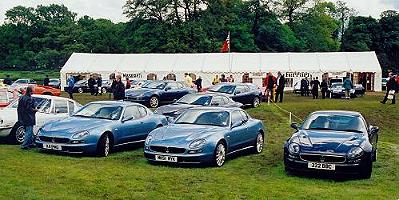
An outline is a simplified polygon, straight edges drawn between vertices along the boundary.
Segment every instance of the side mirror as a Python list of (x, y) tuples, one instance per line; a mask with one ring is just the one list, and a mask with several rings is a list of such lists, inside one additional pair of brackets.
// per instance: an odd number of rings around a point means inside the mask
[(171, 90), (171, 87), (167, 87), (166, 86), (165, 91), (167, 91)]
[(221, 105), (217, 102), (213, 102), (212, 101), (211, 106), (218, 106)]
[(375, 126), (370, 126), (370, 133), (373, 134), (377, 134), (379, 131), (379, 127)]
[(238, 121), (238, 122), (233, 123), (232, 128), (231, 126), (232, 129), (238, 127), (242, 125), (242, 121)]
[(291, 128), (295, 129), (296, 130), (300, 129), (298, 128), (298, 124), (295, 122), (294, 122), (291, 124)]
[(129, 121), (134, 119), (134, 117), (132, 116), (128, 116), (130, 117), (123, 118), (122, 121), (123, 122)]
[(234, 95), (235, 93), (235, 95), (240, 94), (241, 94), (241, 91), (235, 91)]

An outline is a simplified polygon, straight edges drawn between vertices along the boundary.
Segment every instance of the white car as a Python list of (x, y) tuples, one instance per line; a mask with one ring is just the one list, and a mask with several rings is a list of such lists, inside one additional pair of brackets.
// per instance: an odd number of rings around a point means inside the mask
[(33, 85), (33, 86), (37, 84), (33, 79), (19, 79), (14, 82), (13, 83), (10, 87), (13, 89), (25, 88), (31, 85)]
[[(44, 95), (32, 95), (33, 99), (34, 99), (36, 108), (39, 110), (36, 114), (36, 126), (34, 126), (34, 134), (36, 134), (40, 127), (47, 123), (51, 121), (59, 120), (65, 118), (69, 116), (78, 110), (81, 106), (80, 104), (73, 100), (61, 97), (50, 96)], [(8, 143), (21, 144), (23, 141), (25, 131), (23, 126), (19, 125), (18, 120), (17, 110), (18, 104), (18, 100), (14, 101), (4, 109), (0, 110), (0, 140), (6, 139)]]

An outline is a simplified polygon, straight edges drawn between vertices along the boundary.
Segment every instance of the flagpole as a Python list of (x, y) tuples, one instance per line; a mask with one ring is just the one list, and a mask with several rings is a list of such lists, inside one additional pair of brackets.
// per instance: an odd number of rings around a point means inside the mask
[(231, 37), (230, 32), (229, 30), (228, 35), (228, 40), (229, 38), (228, 45), (229, 60), (229, 69), (231, 73), (232, 70), (232, 66), (230, 65), (232, 65), (231, 50), (231, 39), (230, 35)]

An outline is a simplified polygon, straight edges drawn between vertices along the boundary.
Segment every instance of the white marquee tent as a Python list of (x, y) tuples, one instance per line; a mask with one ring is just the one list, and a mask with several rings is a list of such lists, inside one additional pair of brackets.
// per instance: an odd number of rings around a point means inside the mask
[[(159, 80), (171, 73), (175, 75), (178, 80), (183, 80), (183, 73), (192, 73), (203, 78), (204, 82), (204, 86), (209, 86), (214, 75), (219, 74), (233, 75), (237, 81), (241, 81), (244, 74), (248, 74), (255, 83), (261, 83), (261, 79), (267, 72), (271, 72), (275, 73), (279, 71), (284, 73), (297, 74), (310, 74), (310, 77), (320, 77), (328, 72), (332, 77), (337, 74), (352, 73), (363, 73), (374, 74), (369, 81), (374, 91), (381, 91), (382, 70), (375, 52), (330, 52), (328, 53), (219, 53), (183, 54), (99, 54), (73, 53), (62, 69), (61, 74), (62, 86), (65, 86), (66, 79), (67, 75), (98, 73), (105, 77), (112, 73), (117, 72), (139, 79), (147, 79), (148, 74), (156, 74)], [(303, 77), (293, 77), (293, 82), (298, 81)]]

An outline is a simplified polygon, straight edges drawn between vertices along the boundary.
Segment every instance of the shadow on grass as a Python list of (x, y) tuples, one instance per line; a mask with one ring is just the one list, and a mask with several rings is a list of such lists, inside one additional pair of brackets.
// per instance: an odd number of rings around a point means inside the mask
[(293, 177), (297, 177), (306, 179), (329, 180), (327, 181), (344, 182), (349, 181), (364, 180), (358, 176), (359, 175), (351, 174), (340, 174), (321, 172), (298, 172), (288, 171), (290, 172), (285, 171), (285, 173), (289, 176)]

